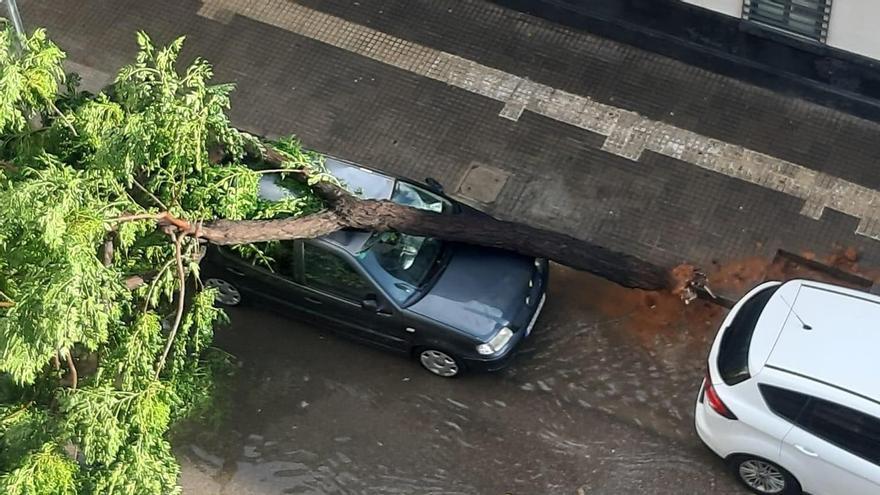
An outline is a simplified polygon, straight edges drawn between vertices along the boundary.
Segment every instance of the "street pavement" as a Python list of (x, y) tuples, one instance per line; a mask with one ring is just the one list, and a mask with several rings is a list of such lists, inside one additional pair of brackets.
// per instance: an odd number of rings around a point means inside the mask
[(378, 169), (419, 180), (431, 175), (444, 183), (450, 193), (498, 216), (573, 234), (670, 267), (686, 261), (705, 268), (752, 256), (772, 258), (778, 249), (812, 252), (821, 258), (843, 245), (860, 251), (862, 265), (880, 265), (880, 184), (878, 124), (757, 87), (585, 33), (571, 30), (478, 0), (166, 0), (91, 0), (73, 5), (45, 0), (31, 0), (21, 5), (26, 24), (46, 26), (69, 54), (70, 68), (81, 72), (91, 87), (107, 81), (136, 51), (134, 32), (143, 29), (161, 43), (186, 34), (185, 59), (201, 56), (216, 64), (217, 81), (237, 83), (231, 114), (235, 125), (269, 136), (297, 133), (307, 146)]
[(444, 379), (428, 374), (414, 361), (344, 340), (322, 328), (308, 328), (282, 316), (255, 307), (231, 310), (232, 324), (218, 333), (218, 344), (242, 361), (232, 389), (233, 401), (216, 412), (221, 420), (213, 426), (197, 425), (181, 433), (174, 443), (183, 466), (182, 483), (186, 494), (256, 495), (261, 494), (407, 494), (626, 495), (743, 494), (721, 462), (701, 444), (692, 428), (692, 409), (704, 370), (707, 350), (722, 311), (698, 305), (690, 307), (652, 299), (653, 295), (624, 290), (590, 276), (555, 267), (545, 312), (512, 366), (501, 373)]

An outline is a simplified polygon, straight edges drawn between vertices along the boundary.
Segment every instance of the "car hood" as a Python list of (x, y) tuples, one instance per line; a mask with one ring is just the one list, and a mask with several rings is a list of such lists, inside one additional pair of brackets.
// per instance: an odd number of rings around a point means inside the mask
[(500, 328), (512, 321), (523, 307), (529, 291), (529, 282), (535, 269), (534, 259), (502, 250), (459, 245), (454, 247), (450, 258), (442, 272), (429, 292), (407, 309), (413, 312), (456, 328), (484, 341), (490, 338)]

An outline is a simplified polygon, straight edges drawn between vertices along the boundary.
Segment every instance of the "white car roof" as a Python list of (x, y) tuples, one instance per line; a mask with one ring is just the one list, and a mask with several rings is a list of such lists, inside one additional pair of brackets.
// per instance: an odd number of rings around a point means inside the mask
[(817, 381), (876, 402), (880, 401), (880, 297), (850, 289), (812, 281), (795, 280), (783, 284), (770, 299), (758, 322), (750, 352), (750, 367), (760, 368), (766, 366)]

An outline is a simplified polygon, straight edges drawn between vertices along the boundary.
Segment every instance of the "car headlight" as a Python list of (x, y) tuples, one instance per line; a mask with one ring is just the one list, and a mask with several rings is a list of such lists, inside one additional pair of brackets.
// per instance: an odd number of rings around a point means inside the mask
[(488, 343), (484, 343), (477, 346), (477, 352), (482, 355), (490, 355), (501, 351), (508, 345), (513, 335), (513, 331), (507, 327), (503, 327), (497, 334), (490, 339)]

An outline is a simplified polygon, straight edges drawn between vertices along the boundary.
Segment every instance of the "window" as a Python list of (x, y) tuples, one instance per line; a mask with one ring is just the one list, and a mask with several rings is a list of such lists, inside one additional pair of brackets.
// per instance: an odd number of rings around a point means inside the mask
[(880, 419), (834, 403), (814, 398), (801, 418), (799, 422), (803, 429), (879, 466), (880, 466)]
[(240, 257), (258, 267), (266, 269), (275, 274), (290, 278), (294, 278), (294, 254), (292, 241), (273, 241), (271, 242), (262, 242), (251, 245), (243, 245), (232, 248)]
[(822, 42), (826, 40), (831, 4), (831, 0), (745, 0), (743, 8), (743, 18), (751, 21), (770, 26), (792, 33), (800, 35)]
[(728, 385), (734, 385), (750, 378), (748, 367), (748, 357), (751, 340), (757, 322), (763, 310), (770, 298), (780, 286), (773, 286), (754, 295), (742, 305), (740, 309), (725, 332), (719, 347), (718, 366), (722, 380)]
[(419, 209), (441, 213), (449, 211), (451, 207), (450, 203), (441, 197), (414, 185), (397, 180), (390, 200), (396, 203), (412, 207)]
[(355, 302), (359, 303), (365, 299), (367, 295), (375, 292), (374, 288), (346, 261), (334, 254), (319, 247), (304, 243), (304, 273), (306, 285)]
[(368, 242), (371, 246), (358, 254), (358, 262), (383, 289), (399, 304), (405, 305), (420, 287), (425, 287), (440, 267), (444, 247), (442, 242), (437, 239), (393, 233), (375, 234)]
[(810, 396), (777, 387), (763, 384), (759, 384), (759, 388), (762, 395), (769, 408), (778, 415), (794, 423), (807, 403)]

